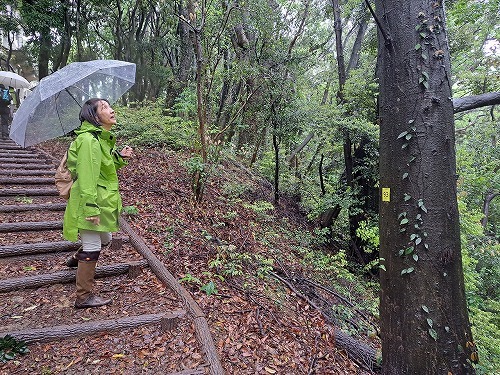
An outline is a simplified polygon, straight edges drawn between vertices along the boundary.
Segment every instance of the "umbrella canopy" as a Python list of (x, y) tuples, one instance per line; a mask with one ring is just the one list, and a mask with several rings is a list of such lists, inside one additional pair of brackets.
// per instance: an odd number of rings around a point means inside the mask
[(10, 138), (20, 145), (26, 147), (66, 134), (80, 126), (79, 114), (82, 104), (90, 98), (105, 98), (112, 104), (129, 89), (135, 82), (136, 65), (132, 63), (115, 60), (95, 60), (93, 61), (72, 63), (48, 76), (42, 79), (33, 91), (23, 102), (15, 114), (10, 131)]
[(29, 82), (23, 77), (15, 73), (7, 71), (0, 71), (0, 84), (2, 84), (6, 87), (12, 87), (16, 89), (24, 88), (28, 88), (29, 86)]

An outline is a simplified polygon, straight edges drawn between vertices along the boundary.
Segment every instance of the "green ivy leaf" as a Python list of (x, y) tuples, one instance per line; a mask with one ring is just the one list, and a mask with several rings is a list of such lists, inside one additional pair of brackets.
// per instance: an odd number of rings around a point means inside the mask
[(419, 236), (415, 241), (415, 245), (419, 245), (421, 242), (422, 240)]
[(438, 337), (437, 333), (434, 329), (430, 328), (429, 329), (428, 331), (430, 336), (436, 341), (437, 341), (437, 337)]
[(429, 313), (429, 308), (425, 305), (423, 305), (421, 306), (424, 311), (424, 312)]
[(431, 329), (433, 327), (433, 323), (432, 319), (428, 318), (426, 319), (427, 321), (427, 323)]
[(400, 221), (400, 225), (404, 225), (408, 223), (410, 221), (406, 218), (404, 218)]
[(406, 193), (404, 195), (404, 201), (407, 201), (411, 199), (411, 195), (410, 195)]
[(413, 258), (415, 262), (417, 262), (419, 258), (417, 254), (413, 254)]
[(418, 42), (415, 46), (415, 50), (418, 51), (420, 48), (421, 50), (421, 44), (419, 43)]
[(401, 133), (397, 138), (398, 139), (399, 139), (407, 135), (408, 133), (408, 131), (405, 131)]
[(409, 255), (410, 254), (414, 251), (414, 247), (412, 246), (408, 247), (405, 250), (405, 255)]

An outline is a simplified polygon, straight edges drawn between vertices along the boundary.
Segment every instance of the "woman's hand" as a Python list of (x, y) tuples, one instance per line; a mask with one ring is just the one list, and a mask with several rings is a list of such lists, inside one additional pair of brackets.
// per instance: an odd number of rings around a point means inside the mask
[(87, 217), (86, 220), (91, 222), (92, 224), (96, 225), (96, 226), (100, 224), (100, 217), (98, 216), (94, 216), (90, 217)]
[(127, 159), (131, 157), (133, 153), (133, 149), (129, 146), (125, 146), (119, 153), (123, 158)]

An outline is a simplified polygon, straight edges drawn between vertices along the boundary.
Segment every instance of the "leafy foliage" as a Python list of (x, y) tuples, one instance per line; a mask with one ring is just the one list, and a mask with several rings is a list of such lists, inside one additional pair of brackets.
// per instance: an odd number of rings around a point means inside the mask
[(166, 146), (174, 150), (187, 149), (191, 148), (195, 145), (196, 133), (196, 129), (193, 122), (185, 120), (179, 117), (173, 117), (164, 113), (162, 106), (158, 103), (150, 103), (148, 106), (145, 102), (144, 104), (131, 107), (116, 107), (117, 117), (120, 122), (115, 131), (117, 135), (122, 141), (134, 146), (153, 147), (161, 147)]
[(0, 362), (4, 363), (10, 360), (13, 360), (17, 354), (23, 355), (29, 353), (29, 349), (24, 341), (15, 339), (15, 338), (9, 335), (0, 338)]

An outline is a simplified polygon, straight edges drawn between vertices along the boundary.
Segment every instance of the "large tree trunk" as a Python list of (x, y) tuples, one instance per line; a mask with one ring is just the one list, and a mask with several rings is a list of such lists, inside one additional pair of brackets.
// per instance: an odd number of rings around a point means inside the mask
[(401, 2), (397, 0), (376, 0), (377, 18), (380, 23), (379, 36), (378, 74), (380, 85), (379, 111), (380, 133), (380, 186), (382, 190), (382, 199), (380, 207), (380, 256), (387, 271), (381, 271), (381, 298), (380, 303), (383, 374), (471, 374), (476, 373), (470, 361), (476, 361), (477, 357), (471, 334), (466, 304), (461, 256), (459, 221), (456, 194), (456, 170), (453, 110), (450, 76), (449, 48), (447, 44), (443, 4), (432, 0)]

